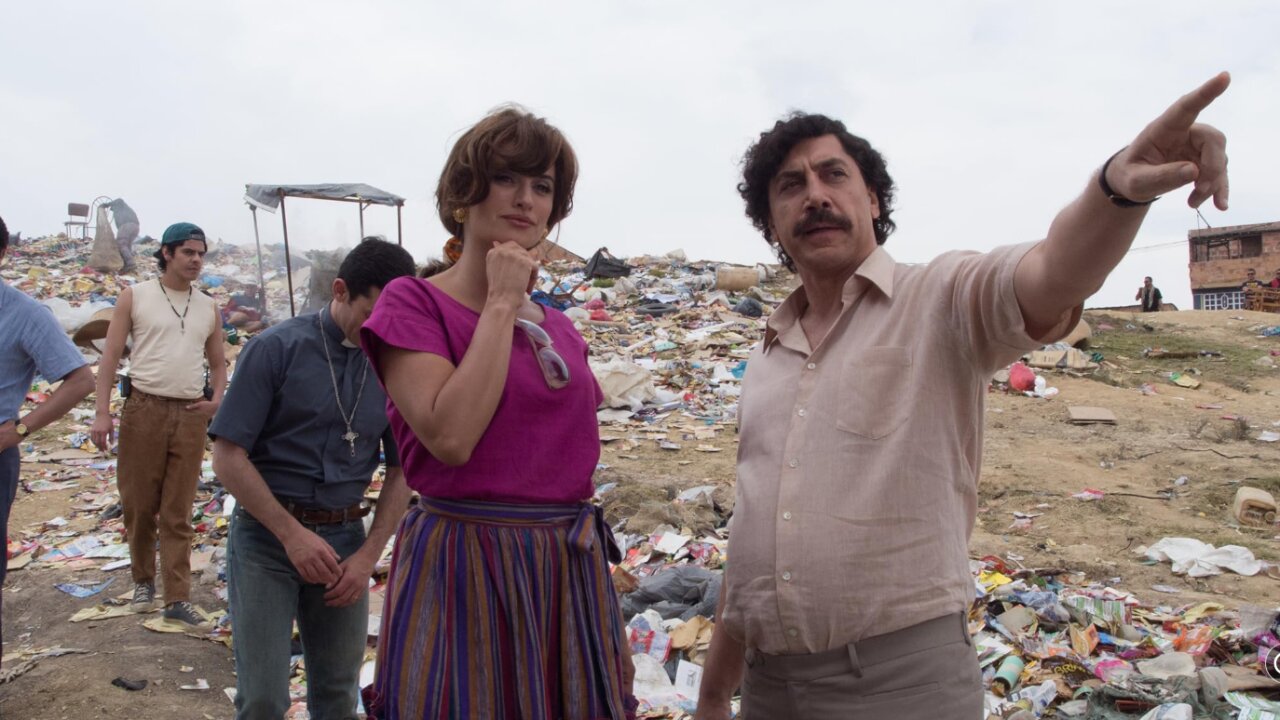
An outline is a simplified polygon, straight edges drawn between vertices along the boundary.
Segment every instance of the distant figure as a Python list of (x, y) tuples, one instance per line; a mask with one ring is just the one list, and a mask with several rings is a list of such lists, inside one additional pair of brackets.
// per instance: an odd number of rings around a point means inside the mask
[(1149, 276), (1144, 278), (1143, 284), (1139, 289), (1135, 296), (1135, 300), (1141, 300), (1141, 312), (1155, 312), (1161, 310), (1162, 302), (1162, 295), (1159, 289), (1153, 286), (1152, 278)]
[(132, 245), (139, 235), (140, 228), (138, 216), (134, 210), (121, 198), (117, 198), (103, 205), (112, 212), (117, 232), (116, 240), (119, 251), (124, 263), (121, 273), (130, 273), (136, 271), (136, 266), (134, 262)]
[(1276, 269), (1273, 279), (1269, 282), (1268, 287), (1273, 288), (1280, 289), (1280, 269)]
[(1256, 276), (1256, 270), (1250, 267), (1247, 271), (1247, 280), (1241, 285), (1241, 290), (1246, 293), (1266, 287), (1263, 282), (1259, 281)]

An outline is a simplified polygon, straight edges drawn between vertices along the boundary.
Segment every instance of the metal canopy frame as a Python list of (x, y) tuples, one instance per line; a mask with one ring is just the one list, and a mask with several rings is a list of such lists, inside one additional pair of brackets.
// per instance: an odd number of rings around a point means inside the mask
[[(291, 259), (285, 202), (286, 197), (354, 203), (358, 205), (360, 231), (361, 238), (365, 238), (364, 227), (364, 210), (371, 205), (384, 205), (396, 207), (397, 233), (397, 243), (403, 247), (402, 226), (402, 208), (405, 200), (398, 198), (394, 200), (375, 200), (364, 198), (357, 194), (341, 197), (326, 194), (288, 189), (281, 187), (276, 190), (282, 223), (289, 301), (291, 317), (296, 316)], [(258, 205), (245, 199), (252, 213), (258, 257), (259, 285), (259, 301), (265, 317), (266, 311), (266, 298), (261, 246), (257, 217)], [(250, 185), (246, 185), (246, 199)]]

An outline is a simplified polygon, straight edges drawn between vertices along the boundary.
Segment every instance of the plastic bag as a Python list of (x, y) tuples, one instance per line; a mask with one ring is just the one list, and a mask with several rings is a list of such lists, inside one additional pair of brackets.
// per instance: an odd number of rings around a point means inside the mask
[(627, 276), (631, 274), (632, 269), (627, 263), (612, 256), (607, 249), (602, 247), (596, 251), (587, 263), (584, 273), (587, 278), (615, 278)]
[(1035, 386), (1036, 375), (1031, 369), (1021, 363), (1015, 363), (1009, 367), (1009, 385), (1012, 389), (1024, 392), (1033, 390)]
[(709, 618), (713, 615), (719, 599), (723, 578), (722, 574), (698, 566), (686, 565), (675, 567), (644, 579), (638, 590), (623, 597), (622, 604), (624, 616), (629, 617), (651, 609), (657, 612), (665, 619), (677, 617), (687, 621), (698, 614)]

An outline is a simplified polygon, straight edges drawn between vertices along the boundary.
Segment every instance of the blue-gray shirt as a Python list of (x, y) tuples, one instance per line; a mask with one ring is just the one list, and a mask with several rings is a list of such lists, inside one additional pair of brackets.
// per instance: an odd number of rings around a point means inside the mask
[(0, 280), (0, 423), (18, 419), (21, 406), (36, 374), (52, 382), (60, 380), (87, 363), (63, 330), (52, 312), (46, 307)]
[[(291, 318), (254, 337), (239, 356), (231, 382), (209, 430), (210, 437), (221, 437), (247, 450), (249, 458), (274, 494), (303, 505), (337, 510), (360, 502), (379, 461), (380, 444), (389, 467), (400, 466), (386, 411), (386, 397), (362, 350), (343, 346), (343, 336), (325, 308), (322, 333), (316, 313)], [(359, 399), (351, 429), (357, 434), (354, 457), (345, 436), (347, 429), (334, 397), (333, 382), (322, 342), (327, 344), (345, 411), (350, 414), (358, 395)]]
[(118, 198), (103, 205), (112, 211), (117, 229), (128, 223), (138, 224), (139, 221), (136, 212), (122, 199)]

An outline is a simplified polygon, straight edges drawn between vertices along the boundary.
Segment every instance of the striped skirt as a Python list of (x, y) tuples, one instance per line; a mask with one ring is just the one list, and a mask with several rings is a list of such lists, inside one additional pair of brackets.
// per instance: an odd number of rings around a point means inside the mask
[(373, 686), (365, 690), (369, 717), (384, 720), (445, 720), (479, 718), (495, 720), (622, 720), (633, 716), (635, 701), (622, 686), (623, 625), (618, 601), (609, 574), (608, 560), (618, 561), (618, 550), (598, 508), (588, 505), (518, 505), (423, 498), (409, 510), (399, 529), (384, 606)]

